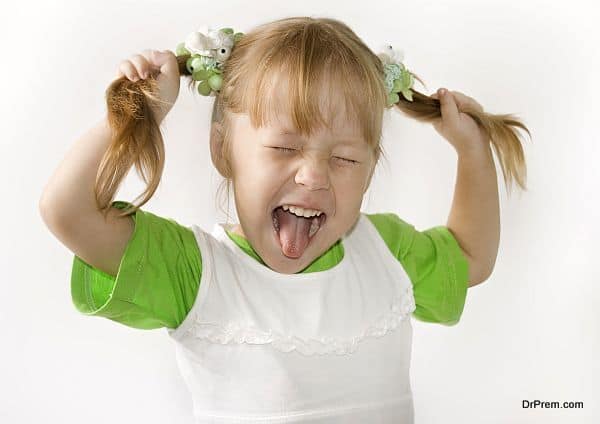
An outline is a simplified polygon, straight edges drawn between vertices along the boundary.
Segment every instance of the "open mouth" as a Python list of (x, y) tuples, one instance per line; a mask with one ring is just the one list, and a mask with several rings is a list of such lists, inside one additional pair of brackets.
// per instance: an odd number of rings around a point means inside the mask
[(282, 206), (278, 206), (272, 212), (272, 221), (275, 235), (279, 242), (280, 247), (284, 255), (293, 258), (300, 257), (306, 249), (308, 245), (325, 224), (327, 218), (325, 212), (317, 216), (306, 217), (297, 215), (289, 209), (285, 210)]

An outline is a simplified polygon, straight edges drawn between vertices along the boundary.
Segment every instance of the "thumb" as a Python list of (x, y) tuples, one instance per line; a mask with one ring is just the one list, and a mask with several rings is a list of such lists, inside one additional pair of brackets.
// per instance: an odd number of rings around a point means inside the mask
[(452, 94), (450, 91), (444, 88), (440, 88), (437, 92), (439, 98), (441, 111), (443, 120), (449, 122), (453, 122), (459, 119), (459, 111)]

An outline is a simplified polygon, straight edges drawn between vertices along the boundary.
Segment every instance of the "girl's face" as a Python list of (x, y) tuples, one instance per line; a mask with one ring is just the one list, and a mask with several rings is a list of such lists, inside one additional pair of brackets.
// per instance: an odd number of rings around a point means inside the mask
[[(270, 268), (281, 273), (295, 273), (301, 271), (330, 247), (355, 224), (359, 216), (363, 196), (369, 185), (374, 167), (374, 158), (371, 150), (355, 125), (339, 114), (331, 129), (322, 128), (309, 139), (294, 133), (290, 120), (280, 118), (261, 128), (254, 128), (247, 114), (231, 114), (232, 131), (231, 148), (234, 174), (233, 183), (236, 207), (241, 226), (235, 226), (233, 231), (247, 239), (257, 253)], [(315, 234), (307, 239), (308, 228), (314, 219), (297, 218), (282, 210), (273, 212), (282, 205), (304, 205), (325, 213), (325, 219)], [(274, 214), (280, 218), (274, 223)], [(279, 231), (274, 227), (279, 223)]]

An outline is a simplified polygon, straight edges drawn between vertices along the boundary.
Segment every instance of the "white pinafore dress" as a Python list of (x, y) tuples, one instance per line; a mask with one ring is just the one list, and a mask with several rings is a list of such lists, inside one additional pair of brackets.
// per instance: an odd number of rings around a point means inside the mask
[(202, 274), (195, 304), (179, 327), (167, 331), (176, 344), (176, 358), (183, 378), (192, 394), (195, 423), (322, 423), (333, 424), (376, 423), (412, 424), (414, 412), (409, 373), (412, 342), (411, 314), (415, 307), (412, 285), (407, 274), (367, 217), (362, 212), (355, 224), (342, 238), (344, 256), (340, 263), (325, 271), (293, 274), (278, 273), (255, 260), (234, 243), (225, 232), (228, 224), (216, 223), (211, 234), (196, 226), (192, 226), (202, 257)]

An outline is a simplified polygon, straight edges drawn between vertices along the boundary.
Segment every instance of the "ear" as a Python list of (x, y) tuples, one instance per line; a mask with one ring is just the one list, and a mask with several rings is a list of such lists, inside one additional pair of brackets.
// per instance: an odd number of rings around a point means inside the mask
[(210, 139), (210, 147), (211, 157), (213, 164), (220, 174), (225, 178), (229, 178), (227, 167), (225, 161), (222, 154), (222, 150), (224, 139), (224, 133), (223, 128), (221, 124), (217, 122), (211, 122)]

